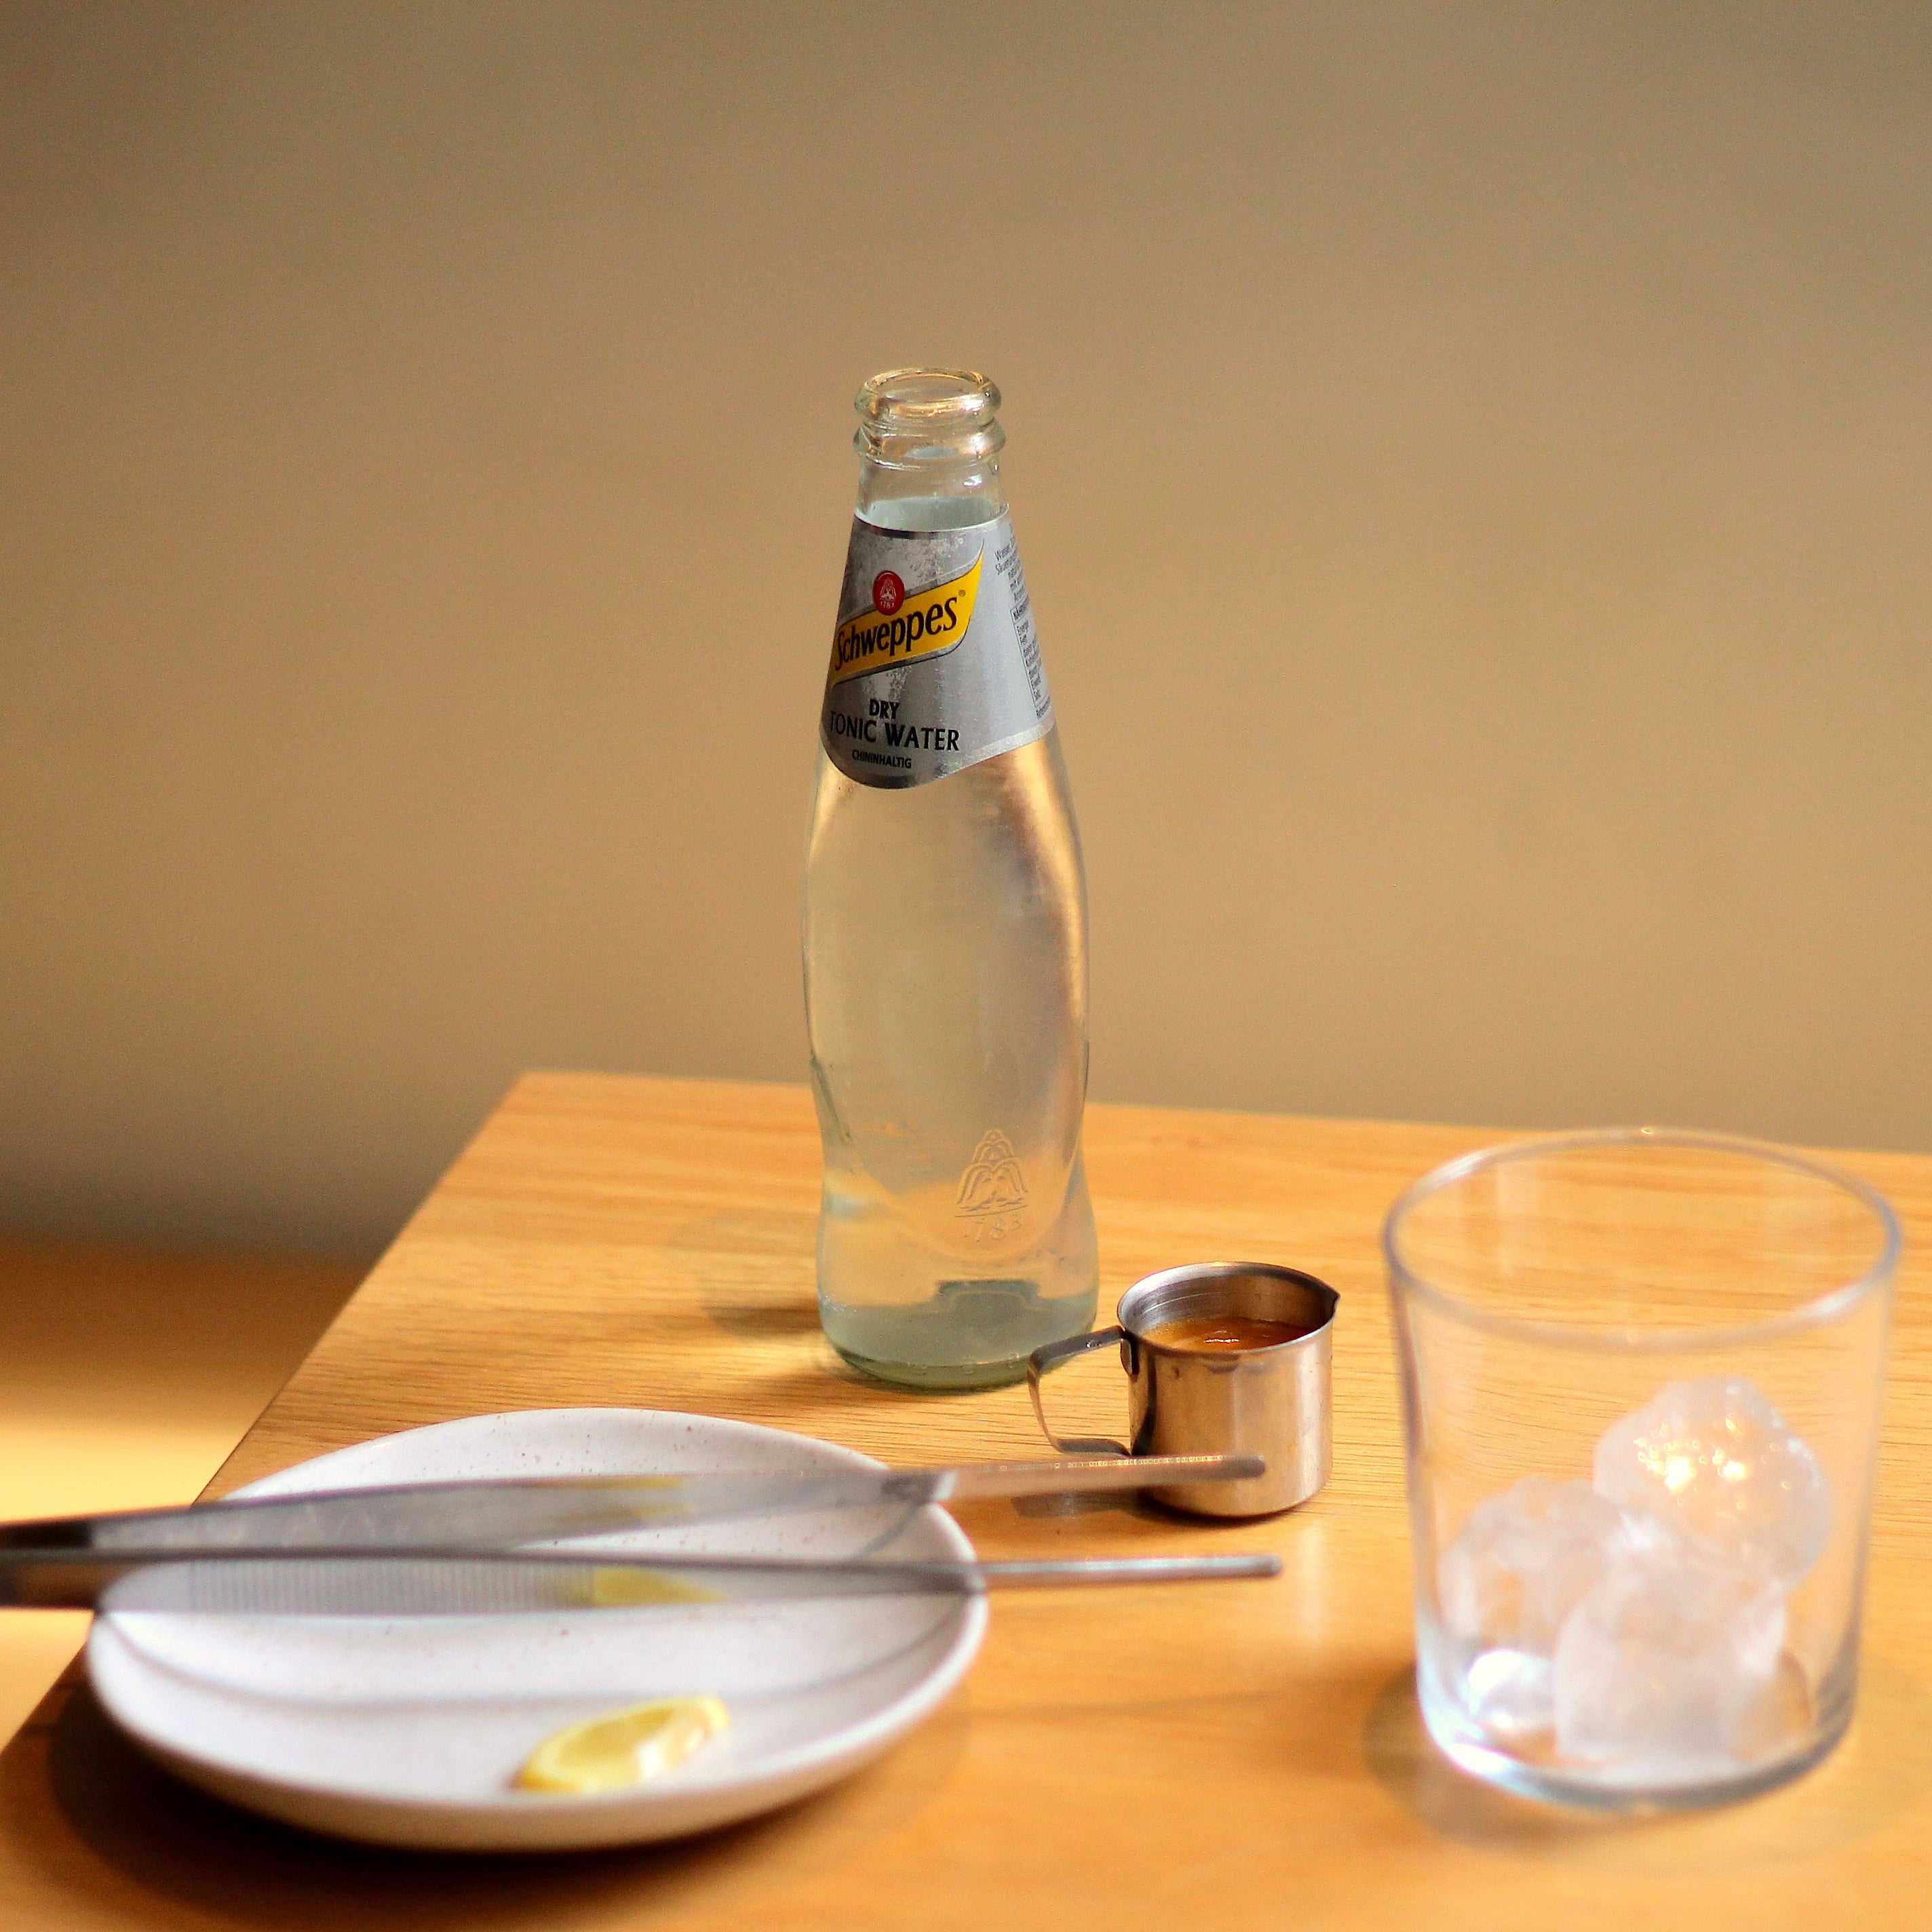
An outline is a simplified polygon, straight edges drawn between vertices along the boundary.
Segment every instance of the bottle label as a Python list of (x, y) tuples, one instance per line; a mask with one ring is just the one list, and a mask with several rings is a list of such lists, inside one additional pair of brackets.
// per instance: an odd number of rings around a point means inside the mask
[(873, 788), (901, 788), (928, 782), (1042, 737), (1053, 725), (1052, 707), (1010, 518), (962, 530), (898, 532), (854, 520), (822, 710), (821, 738), (828, 758), (847, 778)]

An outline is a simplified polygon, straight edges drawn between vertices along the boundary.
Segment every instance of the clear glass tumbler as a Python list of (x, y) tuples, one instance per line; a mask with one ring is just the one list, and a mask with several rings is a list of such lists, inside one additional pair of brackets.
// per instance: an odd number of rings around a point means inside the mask
[(1678, 1808), (1738, 1798), (1795, 1777), (1827, 1754), (1848, 1726), (1855, 1700), (1862, 1598), (1898, 1225), (1882, 1198), (1857, 1180), (1799, 1154), (1727, 1138), (1642, 1128), (1517, 1142), (1455, 1160), (1418, 1181), (1392, 1207), (1383, 1232), (1404, 1398), (1421, 1708), (1436, 1742), (1463, 1768), (1526, 1796), (1608, 1810)]

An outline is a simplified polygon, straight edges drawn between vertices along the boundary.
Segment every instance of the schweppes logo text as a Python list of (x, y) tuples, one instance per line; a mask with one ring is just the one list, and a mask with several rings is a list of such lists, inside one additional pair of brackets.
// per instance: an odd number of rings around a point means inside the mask
[(831, 684), (941, 653), (962, 642), (972, 618), (983, 558), (976, 558), (966, 573), (925, 591), (905, 596), (890, 616), (876, 605), (838, 625), (835, 634), (828, 682)]

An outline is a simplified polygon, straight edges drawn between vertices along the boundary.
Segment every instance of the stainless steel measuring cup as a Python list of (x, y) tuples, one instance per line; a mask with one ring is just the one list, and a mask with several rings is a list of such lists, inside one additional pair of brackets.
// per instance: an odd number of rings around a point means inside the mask
[[(1333, 1324), (1340, 1298), (1328, 1286), (1300, 1271), (1269, 1264), (1220, 1262), (1180, 1266), (1144, 1278), (1121, 1297), (1116, 1325), (1045, 1346), (1030, 1354), (1028, 1378), (1036, 1413), (1048, 1441), (1062, 1453), (1080, 1454), (1259, 1454), (1268, 1463), (1264, 1474), (1244, 1481), (1155, 1488), (1148, 1492), (1162, 1502), (1195, 1514), (1240, 1517), (1278, 1512), (1307, 1500), (1326, 1481), (1331, 1462), (1330, 1360)], [(1117, 1343), (1129, 1382), (1131, 1447), (1106, 1438), (1058, 1438), (1043, 1408), (1041, 1377), (1069, 1358)], [(1154, 1337), (1162, 1326), (1203, 1316), (1244, 1318), (1289, 1324), (1300, 1331), (1294, 1339), (1250, 1349), (1166, 1346)]]

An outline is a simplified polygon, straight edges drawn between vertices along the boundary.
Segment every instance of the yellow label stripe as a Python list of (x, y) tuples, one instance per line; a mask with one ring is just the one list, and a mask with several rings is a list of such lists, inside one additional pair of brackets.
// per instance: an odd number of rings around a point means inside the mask
[(974, 608), (983, 559), (976, 559), (965, 574), (927, 590), (908, 596), (898, 610), (889, 616), (873, 608), (848, 620), (836, 630), (828, 682), (834, 684), (936, 655), (951, 649), (964, 638)]

